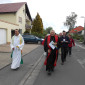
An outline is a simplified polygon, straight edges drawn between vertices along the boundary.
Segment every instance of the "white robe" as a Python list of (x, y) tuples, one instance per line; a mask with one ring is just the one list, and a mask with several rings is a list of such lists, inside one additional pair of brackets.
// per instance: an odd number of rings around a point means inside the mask
[[(11, 49), (15, 48), (14, 49), (12, 57), (12, 60), (11, 69), (15, 69), (19, 67), (20, 67), (21, 57), (21, 51), (24, 45), (24, 41), (22, 36), (20, 34), (17, 36), (12, 37), (11, 44), (10, 43)], [(22, 43), (20, 43), (20, 39), (22, 39)], [(15, 47), (18, 46), (20, 48)]]

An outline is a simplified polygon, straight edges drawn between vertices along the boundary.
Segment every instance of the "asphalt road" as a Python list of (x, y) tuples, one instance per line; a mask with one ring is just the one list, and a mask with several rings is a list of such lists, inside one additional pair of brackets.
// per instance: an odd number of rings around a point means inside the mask
[(43, 48), (44, 47), (40, 46), (25, 56), (23, 57), (24, 63), (18, 70), (12, 70), (10, 69), (10, 65), (6, 67), (1, 70), (0, 71), (0, 85), (18, 85), (21, 81), (27, 72), (29, 72), (32, 67), (32, 65), (33, 67), (36, 62), (40, 57), (43, 53), (44, 51), (43, 52)]
[(59, 57), (56, 68), (55, 69), (53, 73), (51, 73), (53, 74), (49, 76), (45, 70), (45, 66), (43, 64), (43, 66), (33, 85), (85, 85), (85, 49), (82, 48), (78, 46), (74, 46), (76, 47), (73, 47), (73, 53), (71, 57), (67, 56), (67, 60), (64, 65), (61, 65), (61, 60), (59, 55)]

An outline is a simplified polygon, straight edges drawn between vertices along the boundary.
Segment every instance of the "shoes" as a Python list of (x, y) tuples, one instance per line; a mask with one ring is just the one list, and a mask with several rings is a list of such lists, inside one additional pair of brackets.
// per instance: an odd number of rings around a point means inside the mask
[(51, 75), (51, 71), (49, 69), (48, 74), (49, 75)]

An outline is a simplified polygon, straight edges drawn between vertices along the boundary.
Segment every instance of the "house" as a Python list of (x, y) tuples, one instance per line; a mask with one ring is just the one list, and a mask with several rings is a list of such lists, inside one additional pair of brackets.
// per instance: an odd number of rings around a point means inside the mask
[[(11, 38), (14, 34), (14, 30), (16, 29), (20, 29), (19, 30), (21, 34), (24, 33), (25, 29), (28, 28), (26, 29), (31, 29), (31, 24), (32, 20), (29, 9), (28, 8), (27, 3), (25, 2), (21, 2), (19, 3), (14, 3), (0, 4), (0, 44), (3, 44), (10, 43), (11, 39)], [(28, 20), (28, 24), (27, 22)], [(26, 27), (27, 26), (29, 27)]]
[(82, 35), (84, 35), (84, 27), (80, 26), (79, 26), (75, 28), (68, 32), (73, 34), (76, 33)]

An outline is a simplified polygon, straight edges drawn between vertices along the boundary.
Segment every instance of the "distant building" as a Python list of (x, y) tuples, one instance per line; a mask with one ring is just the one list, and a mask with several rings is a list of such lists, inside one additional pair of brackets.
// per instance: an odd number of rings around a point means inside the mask
[(80, 26), (79, 26), (75, 28), (68, 32), (73, 34), (76, 33), (77, 33), (81, 35), (84, 35), (84, 27)]
[(10, 43), (11, 38), (14, 34), (14, 30), (17, 29), (19, 29), (21, 34), (24, 33), (25, 30), (28, 29), (29, 29), (29, 32), (32, 32), (30, 31), (31, 27), (31, 24), (32, 20), (28, 7), (26, 2), (22, 2), (18, 3), (14, 3), (0, 4), (0, 44), (3, 44)]

